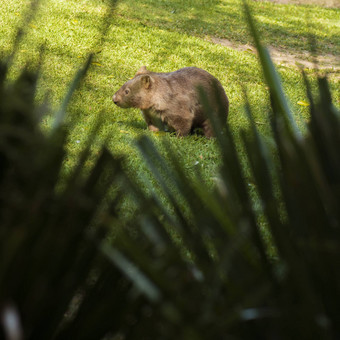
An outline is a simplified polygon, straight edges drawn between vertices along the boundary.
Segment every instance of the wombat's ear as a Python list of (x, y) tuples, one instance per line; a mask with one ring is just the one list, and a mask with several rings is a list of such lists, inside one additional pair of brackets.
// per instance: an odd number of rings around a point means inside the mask
[(136, 76), (141, 74), (145, 74), (149, 72), (146, 67), (147, 66), (143, 66), (137, 71)]
[(141, 77), (141, 81), (143, 85), (146, 89), (149, 89), (151, 85), (151, 77), (149, 75), (145, 75)]

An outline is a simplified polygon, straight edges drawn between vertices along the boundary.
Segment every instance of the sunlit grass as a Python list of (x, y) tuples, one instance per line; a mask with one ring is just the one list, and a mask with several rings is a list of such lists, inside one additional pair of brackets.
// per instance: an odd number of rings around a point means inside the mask
[[(95, 52), (93, 63), (85, 80), (73, 99), (68, 114), (74, 124), (67, 145), (68, 157), (64, 167), (66, 173), (73, 167), (95, 122), (101, 117), (102, 124), (93, 147), (93, 158), (100, 145), (106, 142), (111, 152), (126, 155), (126, 166), (140, 181), (142, 186), (148, 175), (146, 168), (135, 147), (135, 139), (146, 134), (152, 138), (166, 156), (167, 150), (162, 141), (168, 142), (180, 155), (188, 173), (194, 173), (197, 169), (201, 170), (204, 180), (213, 184), (219, 162), (219, 155), (214, 141), (195, 135), (180, 139), (170, 134), (154, 134), (148, 131), (140, 113), (133, 109), (124, 110), (113, 105), (111, 98), (114, 92), (128, 79), (132, 77), (140, 66), (147, 65), (149, 69), (160, 72), (169, 72), (187, 66), (196, 66), (207, 70), (221, 81), (230, 99), (230, 110), (229, 123), (235, 136), (249, 124), (243, 112), (243, 87), (248, 91), (249, 98), (254, 108), (255, 121), (261, 132), (268, 135), (266, 88), (255, 55), (248, 52), (240, 52), (205, 41), (205, 35), (214, 35), (248, 43), (249, 36), (238, 1), (154, 1), (150, 0), (136, 1), (121, 1), (114, 16), (108, 18), (110, 27), (103, 37), (102, 30), (108, 9), (105, 3), (96, 0), (66, 1), (51, 0), (42, 2), (42, 8), (27, 29), (28, 33), (19, 47), (12, 71), (14, 76), (31, 58), (37, 62), (43, 45), (42, 74), (39, 82), (38, 101), (48, 92), (52, 107), (57, 108), (75, 72), (85, 61), (89, 52)], [(317, 38), (321, 37), (321, 22), (323, 38), (334, 54), (340, 49), (336, 35), (339, 27), (335, 20), (339, 12), (312, 7), (278, 6), (273, 13), (273, 5), (268, 3), (254, 3), (255, 13), (261, 20), (261, 32), (271, 44), (279, 42), (283, 46), (290, 49), (306, 47), (303, 36), (309, 32), (302, 19), (319, 11), (319, 21), (313, 22), (313, 33), (317, 32)], [(11, 51), (17, 27), (23, 20), (28, 1), (10, 0), (0, 4), (0, 41), (2, 54)], [(300, 128), (308, 121), (308, 108), (297, 104), (300, 100), (307, 100), (301, 75), (295, 68), (279, 67), (283, 83), (294, 110)], [(334, 99), (339, 102), (339, 83), (333, 82)], [(47, 130), (51, 123), (51, 117), (45, 117), (42, 124)], [(280, 32), (280, 39), (276, 36), (275, 32)]]

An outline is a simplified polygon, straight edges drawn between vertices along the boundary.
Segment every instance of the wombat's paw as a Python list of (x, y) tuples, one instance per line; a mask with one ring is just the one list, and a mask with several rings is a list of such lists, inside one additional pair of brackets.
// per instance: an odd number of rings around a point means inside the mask
[(159, 128), (155, 127), (157, 126), (152, 125), (148, 125), (148, 128), (150, 131), (157, 132), (159, 131)]

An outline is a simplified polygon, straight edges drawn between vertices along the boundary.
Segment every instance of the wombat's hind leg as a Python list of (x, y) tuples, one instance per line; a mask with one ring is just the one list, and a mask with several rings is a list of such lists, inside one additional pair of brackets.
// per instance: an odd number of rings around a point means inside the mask
[(176, 130), (176, 132), (178, 137), (183, 137), (189, 135), (189, 134), (191, 130), (192, 129), (187, 130), (181, 129), (180, 129)]
[(204, 132), (205, 137), (210, 138), (214, 137), (215, 136), (214, 133), (213, 129), (210, 122), (208, 121), (210, 120), (205, 120), (202, 124), (203, 134)]
[(192, 121), (190, 120), (185, 120), (181, 118), (180, 118), (171, 122), (169, 121), (169, 125), (171, 125), (173, 127), (177, 134), (177, 136), (181, 136), (181, 137), (189, 135), (191, 131), (192, 125)]

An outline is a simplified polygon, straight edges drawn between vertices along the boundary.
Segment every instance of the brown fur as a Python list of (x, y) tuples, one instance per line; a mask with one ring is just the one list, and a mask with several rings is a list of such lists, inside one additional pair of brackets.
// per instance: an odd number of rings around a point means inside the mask
[(206, 137), (212, 137), (213, 133), (210, 122), (204, 113), (198, 90), (200, 86), (210, 100), (212, 108), (216, 113), (218, 106), (216, 97), (217, 95), (227, 118), (229, 106), (229, 102), (221, 83), (213, 76), (206, 71), (198, 68), (192, 67), (183, 68), (174, 72), (166, 73), (157, 73), (151, 72), (144, 66), (139, 69), (134, 78), (126, 82), (113, 96), (113, 102), (120, 107), (124, 108), (128, 108), (132, 107), (141, 109), (145, 120), (150, 130), (155, 131), (168, 128), (171, 131), (176, 131), (179, 136), (186, 136), (195, 128), (202, 128)]

